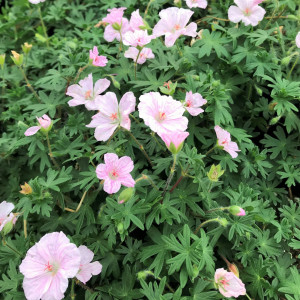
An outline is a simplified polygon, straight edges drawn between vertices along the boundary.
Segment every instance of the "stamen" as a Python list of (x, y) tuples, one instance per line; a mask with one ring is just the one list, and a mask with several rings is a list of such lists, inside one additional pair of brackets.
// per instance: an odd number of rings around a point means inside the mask
[(85, 94), (85, 98), (86, 100), (91, 98), (91, 90), (88, 90)]
[(53, 266), (49, 264), (49, 260), (48, 262), (45, 266), (47, 267), (43, 270), (45, 271), (52, 272), (53, 270)]
[(181, 26), (178, 24), (177, 23), (174, 27), (175, 30), (177, 30), (181, 29)]
[(113, 122), (114, 120), (118, 119), (117, 114), (118, 113), (113, 113), (110, 118)]
[(159, 119), (161, 120), (165, 120), (166, 118), (166, 114), (163, 112), (159, 112)]

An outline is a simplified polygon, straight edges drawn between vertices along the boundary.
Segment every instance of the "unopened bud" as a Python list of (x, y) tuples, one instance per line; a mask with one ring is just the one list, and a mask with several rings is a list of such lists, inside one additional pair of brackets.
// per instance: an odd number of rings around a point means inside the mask
[(291, 56), (286, 56), (288, 57), (284, 57), (281, 61), (281, 65), (284, 65), (285, 66), (289, 64), (291, 60)]
[(230, 206), (228, 209), (231, 214), (237, 216), (245, 216), (246, 214), (245, 210), (242, 208), (238, 206), (234, 205), (235, 206)]
[(117, 23), (113, 23), (112, 25), (113, 29), (117, 30), (115, 31), (120, 31), (121, 29), (121, 25), (120, 24), (116, 22)]
[(118, 222), (117, 229), (120, 234), (123, 234), (124, 232), (124, 226), (122, 222), (120, 222), (119, 224)]
[(118, 203), (120, 204), (125, 203), (130, 200), (134, 193), (134, 188), (130, 187), (128, 188), (127, 188), (121, 192), (118, 198)]
[(228, 224), (228, 222), (226, 218), (219, 218), (218, 221), (221, 226), (226, 227)]
[(192, 276), (192, 282), (197, 276), (198, 278), (199, 272), (199, 268), (195, 265), (193, 265)]
[(281, 116), (277, 116), (277, 117), (272, 118), (269, 123), (269, 125), (274, 125), (278, 123), (278, 122), (281, 118)]
[(3, 54), (0, 54), (0, 65), (2, 70), (5, 62), (5, 56), (7, 55)]
[(137, 273), (137, 279), (139, 280), (143, 279), (144, 280), (148, 277), (146, 276), (153, 275), (154, 275), (153, 272), (146, 270), (145, 271), (141, 271)]
[(11, 57), (13, 61), (17, 66), (21, 66), (23, 62), (23, 54), (20, 54), (15, 51), (11, 51), (11, 52), (13, 56), (11, 56)]
[(25, 54), (28, 54), (30, 51), (32, 47), (32, 44), (28, 44), (26, 41), (23, 46), (22, 44), (22, 49)]
[(182, 7), (182, 3), (181, 0), (174, 0), (174, 5), (180, 8)]

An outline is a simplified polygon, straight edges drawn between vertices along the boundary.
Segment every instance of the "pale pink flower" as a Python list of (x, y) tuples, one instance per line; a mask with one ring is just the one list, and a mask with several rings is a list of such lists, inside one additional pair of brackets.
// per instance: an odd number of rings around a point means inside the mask
[(140, 118), (144, 120), (145, 124), (151, 128), (151, 130), (157, 133), (168, 132), (174, 132), (178, 131), (182, 132), (187, 129), (188, 121), (187, 117), (183, 117), (184, 109), (182, 105), (179, 101), (174, 100), (171, 96), (163, 96), (156, 92), (151, 92), (140, 96), (140, 102), (138, 106), (139, 114)]
[(78, 272), (80, 264), (80, 252), (75, 244), (71, 243), (67, 236), (62, 232), (55, 232), (44, 235), (33, 247), (31, 247), (28, 251), (20, 266), (20, 272), (24, 275), (23, 286), (25, 294), (27, 300), (60, 300), (64, 298), (64, 294), (68, 286), (68, 278), (73, 278)]
[(92, 128), (95, 128), (95, 138), (99, 141), (107, 141), (117, 128), (119, 126), (120, 126), (130, 131), (131, 122), (130, 121), (129, 114), (135, 110), (136, 98), (132, 92), (128, 92), (124, 94), (119, 103), (116, 96), (114, 92), (109, 92), (104, 95), (97, 98), (97, 107), (99, 108), (100, 112), (92, 117), (91, 123), (85, 126)]
[[(151, 49), (149, 48), (143, 48), (140, 53), (137, 62), (138, 64), (142, 64), (146, 62), (147, 59), (151, 59), (155, 58), (155, 57)], [(135, 63), (139, 51), (138, 49), (134, 47), (130, 47), (126, 52), (125, 50), (124, 56), (127, 58), (131, 58)]]
[(240, 216), (245, 216), (246, 214), (245, 210), (241, 208), (240, 207), (240, 212), (235, 215)]
[(93, 78), (91, 73), (87, 77), (82, 80), (78, 82), (80, 83), (69, 86), (66, 95), (74, 98), (68, 102), (69, 106), (73, 106), (84, 105), (89, 110), (99, 110), (96, 104), (96, 98), (107, 89), (110, 85), (110, 81), (106, 79), (100, 79), (93, 84)]
[(245, 295), (246, 293), (245, 285), (243, 283), (234, 273), (230, 272), (227, 271), (222, 268), (220, 268), (216, 270), (214, 278), (215, 282), (219, 289), (220, 293), (224, 296), (228, 298), (230, 297), (234, 297), (236, 298), (240, 296), (241, 295)]
[(230, 6), (228, 12), (228, 16), (229, 20), (235, 23), (242, 21), (246, 26), (252, 24), (250, 25), (254, 26), (258, 25), (258, 22), (262, 20), (266, 12), (263, 8), (258, 5), (263, 1), (261, 0), (234, 0), (234, 1), (237, 6)]
[(94, 262), (90, 262), (93, 260), (94, 254), (94, 253), (85, 246), (81, 245), (78, 249), (79, 249), (81, 258), (79, 270), (76, 276), (77, 279), (84, 283), (84, 284), (91, 279), (92, 275), (98, 275), (102, 270), (102, 266), (98, 261)]
[(92, 51), (91, 49), (89, 53), (89, 58), (93, 60), (93, 63), (91, 63), (95, 66), (99, 66), (102, 67), (106, 66), (106, 65), (108, 61), (106, 57), (107, 56), (99, 56), (98, 48), (95, 45)]
[(218, 141), (217, 142), (218, 146), (222, 147), (222, 148), (232, 156), (232, 158), (235, 158), (239, 155), (235, 152), (239, 152), (238, 146), (237, 143), (231, 141), (231, 137), (229, 132), (223, 129), (219, 126), (215, 126), (214, 128), (217, 136)]
[(295, 39), (296, 45), (299, 49), (300, 47), (300, 33), (299, 31), (296, 37), (296, 41)]
[(130, 26), (132, 30), (140, 30), (142, 26), (143, 28), (145, 25), (143, 19), (140, 15), (139, 13), (139, 9), (135, 10), (137, 11), (132, 12), (130, 20)]
[(191, 91), (186, 93), (185, 101), (184, 106), (187, 111), (193, 116), (196, 116), (205, 111), (201, 108), (200, 107), (207, 103), (207, 100), (204, 99), (201, 95), (202, 94), (197, 93), (193, 94)]
[(8, 222), (13, 221), (14, 224), (16, 220), (16, 219), (12, 211), (14, 208), (14, 204), (4, 201), (0, 203), (0, 233), (4, 227)]
[(204, 9), (206, 8), (208, 3), (207, 2), (206, 0), (186, 0), (186, 3), (189, 8), (193, 8), (196, 7)]
[(177, 39), (182, 35), (185, 35), (193, 37), (197, 36), (197, 24), (193, 22), (186, 26), (194, 12), (188, 9), (172, 7), (160, 11), (159, 15), (161, 19), (159, 21), (155, 26), (153, 30), (153, 35), (157, 37), (160, 36), (165, 35), (165, 45), (168, 47), (172, 47)]
[(128, 156), (124, 156), (119, 159), (117, 155), (113, 153), (108, 153), (104, 155), (104, 160), (105, 164), (99, 164), (96, 169), (96, 173), (98, 178), (104, 181), (104, 191), (108, 193), (108, 194), (112, 194), (118, 192), (121, 186), (121, 184), (127, 187), (134, 187), (135, 182), (130, 173), (134, 167), (132, 159)]
[(45, 0), (29, 0), (29, 2), (33, 4), (37, 4), (43, 2), (45, 2)]
[(125, 33), (123, 41), (124, 45), (136, 47), (143, 47), (147, 44), (151, 42), (152, 38), (152, 36), (149, 36), (147, 32), (147, 30), (136, 30), (133, 32), (129, 31)]
[(38, 126), (34, 126), (27, 129), (24, 134), (26, 135), (24, 136), (30, 136), (36, 134), (39, 130), (43, 128), (43, 129), (48, 130), (51, 126), (52, 128), (52, 121), (48, 115), (45, 114), (41, 117), (37, 118), (38, 121), (40, 125)]
[(111, 42), (115, 39), (118, 41), (120, 41), (122, 34), (122, 38), (125, 34), (125, 33), (131, 30), (128, 19), (124, 18), (123, 18), (121, 23), (119, 26), (111, 25), (110, 24), (105, 27), (104, 35), (104, 39), (109, 42)]
[(173, 132), (169, 133), (163, 132), (158, 135), (161, 137), (161, 138), (165, 143), (167, 147), (173, 154), (177, 154), (182, 148), (184, 140), (188, 137), (189, 133), (187, 132)]
[(111, 25), (117, 23), (117, 24), (121, 24), (124, 13), (125, 12), (123, 11), (127, 9), (124, 7), (120, 7), (122, 8), (118, 8), (108, 9), (109, 14), (107, 14), (107, 16), (102, 19), (103, 22), (111, 24)]

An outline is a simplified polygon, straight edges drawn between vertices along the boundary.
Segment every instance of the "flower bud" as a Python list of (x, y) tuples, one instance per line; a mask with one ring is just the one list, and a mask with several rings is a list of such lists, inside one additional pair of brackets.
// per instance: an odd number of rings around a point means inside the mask
[(242, 216), (246, 215), (246, 213), (244, 209), (238, 206), (234, 205), (235, 206), (230, 206), (229, 209), (228, 209), (231, 214), (237, 216)]
[(25, 54), (28, 54), (30, 51), (32, 47), (32, 44), (28, 44), (26, 41), (23, 46), (22, 44), (22, 49)]
[(164, 94), (169, 95), (173, 95), (175, 92), (177, 86), (177, 82), (173, 83), (170, 81), (167, 82), (166, 81), (162, 87), (159, 87), (161, 92)]
[(25, 195), (32, 194), (33, 191), (31, 186), (30, 186), (26, 181), (24, 185), (20, 185), (21, 189), (20, 193), (24, 194)]
[(198, 278), (199, 272), (199, 268), (195, 265), (193, 265), (192, 275), (193, 273), (192, 278), (192, 282), (197, 276)]
[(289, 64), (291, 60), (291, 56), (286, 56), (288, 57), (284, 57), (281, 61), (281, 65), (284, 65), (285, 66)]
[(127, 188), (121, 192), (118, 198), (118, 203), (121, 204), (125, 203), (130, 200), (134, 193), (134, 188), (130, 187), (128, 188)]
[(146, 276), (153, 275), (154, 275), (153, 272), (145, 270), (146, 271), (141, 271), (137, 273), (137, 279), (139, 280), (143, 279), (144, 280), (148, 277)]
[(124, 232), (124, 226), (122, 222), (120, 222), (119, 224), (118, 222), (117, 229), (119, 233), (119, 234), (123, 234)]
[(274, 125), (278, 123), (278, 122), (281, 118), (281, 116), (277, 116), (277, 117), (272, 118), (269, 123), (269, 125)]
[(180, 8), (182, 7), (182, 1), (180, 0), (174, 0), (174, 5)]
[(47, 42), (47, 38), (46, 38), (43, 36), (37, 33), (35, 33), (35, 37), (37, 40), (38, 41), (42, 43), (46, 43)]
[(17, 66), (21, 66), (23, 62), (23, 54), (20, 54), (15, 51), (11, 51), (11, 52), (13, 56), (11, 56), (11, 57), (13, 61)]
[(236, 265), (232, 263), (229, 263), (228, 266), (229, 271), (233, 273), (234, 273), (235, 276), (239, 278), (239, 271)]
[(5, 62), (5, 56), (7, 55), (3, 54), (0, 54), (0, 65), (2, 70)]
[(228, 222), (226, 218), (219, 218), (218, 221), (221, 226), (226, 227), (228, 224)]
[(121, 25), (120, 24), (116, 22), (117, 23), (113, 23), (112, 25), (113, 29), (117, 30), (115, 31), (120, 31), (121, 29)]
[(15, 223), (16, 223), (17, 218), (13, 213), (9, 213), (11, 214), (5, 219), (4, 219), (3, 223), (5, 224), (2, 229), (1, 232), (2, 235), (7, 235), (12, 230)]
[(213, 164), (210, 169), (208, 173), (207, 174), (208, 177), (210, 181), (215, 182), (217, 182), (219, 178), (220, 177), (224, 174), (225, 170), (221, 170), (221, 165), (219, 164), (216, 166)]

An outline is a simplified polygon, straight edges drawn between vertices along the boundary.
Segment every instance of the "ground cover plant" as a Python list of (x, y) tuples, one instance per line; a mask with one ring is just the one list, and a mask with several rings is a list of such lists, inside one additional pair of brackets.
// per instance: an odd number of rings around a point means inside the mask
[(138, 1), (134, 0), (5, 0), (1, 8), (0, 23), (1, 126), (0, 149), (0, 299), (58, 300), (63, 299), (107, 300), (112, 299), (188, 300), (197, 299), (300, 299), (299, 251), (300, 247), (299, 169), (300, 29), (300, 4), (298, 0), (169, 0)]

